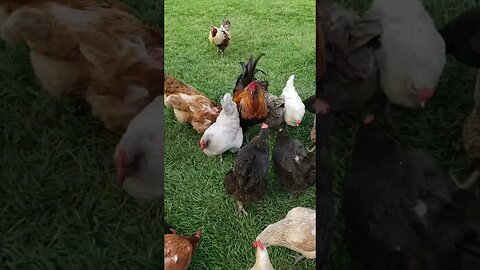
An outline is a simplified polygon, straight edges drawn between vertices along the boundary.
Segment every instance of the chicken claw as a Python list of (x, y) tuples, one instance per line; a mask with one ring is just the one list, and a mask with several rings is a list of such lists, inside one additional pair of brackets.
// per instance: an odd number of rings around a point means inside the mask
[(463, 183), (460, 183), (456, 178), (451, 175), (450, 176), (452, 180), (459, 189), (468, 189), (472, 187), (480, 176), (480, 171), (474, 171), (470, 177)]
[(242, 203), (240, 201), (236, 201), (235, 203), (235, 207), (236, 211), (240, 212), (241, 213), (246, 216), (249, 214), (245, 211), (245, 210)]
[(302, 255), (298, 253), (296, 254), (298, 255), (288, 255), (295, 258), (295, 261), (293, 265), (292, 266), (292, 270), (294, 266), (299, 262), (304, 259), (306, 258)]

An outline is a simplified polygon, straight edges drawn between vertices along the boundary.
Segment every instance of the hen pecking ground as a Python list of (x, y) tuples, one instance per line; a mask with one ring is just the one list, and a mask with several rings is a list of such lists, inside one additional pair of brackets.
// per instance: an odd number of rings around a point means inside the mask
[[(119, 140), (118, 136), (107, 131), (99, 121), (91, 115), (89, 106), (82, 100), (71, 99), (59, 100), (52, 98), (40, 85), (33, 73), (26, 48), (8, 48), (0, 41), (0, 164), (0, 236), (0, 264), (3, 269), (160, 269), (163, 264), (162, 258), (163, 240), (161, 225), (161, 205), (157, 203), (140, 204), (126, 194), (114, 181), (113, 150)], [(156, 0), (130, 1), (138, 17), (150, 25), (162, 26), (163, 4)]]
[[(165, 72), (191, 85), (218, 103), (226, 92), (232, 93), (237, 77), (241, 72), (239, 62), (248, 60), (250, 56), (265, 53), (257, 66), (268, 74), (257, 74), (258, 79), (266, 79), (270, 82), (269, 91), (279, 96), (290, 75), (295, 74), (295, 87), (303, 100), (315, 92), (315, 1), (290, 1), (198, 1), (188, 0), (182, 1), (166, 0), (165, 5)], [(233, 167), (236, 155), (225, 152), (222, 165), (219, 157), (208, 157), (197, 147), (201, 136), (188, 124), (179, 124), (170, 108), (165, 113), (165, 209), (167, 222), (176, 228), (179, 233), (191, 234), (201, 227), (202, 235), (200, 246), (192, 258), (191, 269), (250, 269), (256, 261), (252, 244), (256, 237), (266, 226), (283, 218), (289, 210), (297, 206), (315, 208), (315, 189), (313, 188), (298, 196), (291, 196), (280, 188), (276, 181), (271, 166), (268, 178), (268, 193), (264, 200), (254, 206), (246, 205), (249, 216), (245, 217), (234, 212), (234, 199), (224, 192), (223, 181), (225, 173)], [(218, 25), (226, 16), (231, 21), (232, 40), (222, 59), (217, 53), (215, 47), (208, 42), (208, 34), (212, 24)], [(295, 260), (288, 255), (296, 255), (293, 251), (279, 247), (272, 247), (268, 250), (274, 269), (290, 269)], [(290, 134), (311, 148), (309, 133), (313, 123), (313, 115), (307, 112), (300, 128), (289, 127)], [(305, 260), (296, 265), (295, 269), (314, 269), (315, 261)], [(260, 129), (258, 125), (247, 132), (250, 138), (258, 134)], [(277, 132), (272, 130), (269, 138), (272, 148)]]

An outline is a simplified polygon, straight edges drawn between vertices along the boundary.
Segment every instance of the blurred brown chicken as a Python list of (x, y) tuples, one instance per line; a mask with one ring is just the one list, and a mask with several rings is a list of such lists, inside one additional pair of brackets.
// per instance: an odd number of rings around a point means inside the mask
[(164, 269), (173, 270), (186, 270), (190, 264), (193, 253), (197, 248), (200, 240), (201, 234), (200, 230), (198, 230), (195, 236), (188, 237), (179, 235), (173, 230), (173, 234), (164, 234)]
[(211, 126), (216, 120), (220, 113), (221, 109), (215, 102), (210, 100), (202, 93), (191, 86), (186, 84), (175, 78), (170, 76), (165, 76), (164, 91), (165, 101), (165, 105), (169, 107), (173, 107), (176, 118), (180, 123), (190, 122), (195, 130), (200, 134), (203, 134), (207, 128)]
[(474, 170), (471, 176), (467, 179), (465, 183), (461, 184), (455, 180), (458, 187), (465, 188), (470, 188), (477, 180), (480, 175), (480, 102), (480, 70), (478, 70), (475, 88), (474, 93), (474, 101), (475, 105), (472, 111), (464, 121), (463, 130), (463, 141), (465, 150), (469, 159)]
[(123, 132), (131, 119), (162, 91), (163, 61), (163, 36), (159, 30), (146, 26), (139, 20), (125, 11), (127, 7), (121, 4), (111, 4), (101, 1), (21, 1), (25, 5), (13, 4), (9, 0), (1, 3), (3, 8), (5, 21), (2, 25), (2, 37), (10, 46), (25, 42), (30, 49), (31, 62), (35, 73), (45, 89), (55, 96), (66, 96), (76, 94), (85, 94), (94, 115), (98, 116), (108, 129), (118, 132)]

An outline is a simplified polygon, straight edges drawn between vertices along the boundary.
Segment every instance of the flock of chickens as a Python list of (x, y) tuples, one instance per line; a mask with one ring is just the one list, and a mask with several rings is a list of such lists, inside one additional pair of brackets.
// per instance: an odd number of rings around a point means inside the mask
[[(480, 196), (472, 187), (479, 176), (480, 134), (480, 120), (478, 110), (478, 97), (480, 89), (480, 74), (478, 75), (474, 93), (474, 108), (463, 124), (463, 142), (474, 172), (466, 182), (462, 183), (450, 178), (440, 167), (431, 155), (424, 151), (398, 145), (387, 136), (386, 127), (395, 125), (390, 112), (398, 106), (409, 108), (424, 108), (433, 96), (447, 60), (447, 55), (451, 55), (465, 65), (480, 68), (480, 8), (475, 8), (460, 15), (441, 28), (437, 28), (420, 0), (374, 0), (369, 9), (361, 16), (331, 0), (321, 0), (317, 6), (317, 60), (322, 63), (316, 67), (319, 73), (318, 92), (313, 105), (317, 114), (316, 124), (325, 128), (318, 131), (329, 134), (334, 114), (350, 114), (371, 104), (370, 111), (363, 119), (356, 134), (351, 163), (347, 172), (342, 192), (342, 211), (345, 222), (345, 237), (348, 249), (354, 263), (351, 269), (399, 269), (466, 270), (480, 269)], [(329, 211), (333, 212), (333, 202), (329, 202), (331, 207)], [(327, 199), (317, 196), (321, 202)], [(321, 247), (329, 243), (319, 243)]]
[[(480, 108), (478, 104), (480, 89), (480, 74), (473, 97), (475, 106), (463, 125), (464, 146), (473, 168), (472, 176), (463, 183), (449, 179), (430, 154), (423, 151), (399, 146), (391, 141), (380, 126), (383, 120), (391, 124), (391, 104), (410, 108), (425, 107), (434, 94), (449, 54), (466, 65), (480, 68), (480, 8), (468, 10), (438, 30), (420, 0), (375, 0), (362, 17), (330, 0), (321, 0), (317, 6), (317, 37), (320, 42), (317, 47), (317, 58), (320, 63), (317, 95), (302, 101), (294, 88), (294, 74), (289, 78), (280, 96), (274, 96), (268, 90), (268, 81), (257, 80), (256, 74), (263, 71), (256, 67), (262, 54), (241, 64), (242, 72), (236, 80), (232, 94), (226, 93), (219, 105), (191, 86), (163, 73), (163, 32), (145, 24), (131, 14), (129, 7), (119, 2), (107, 0), (0, 0), (0, 37), (10, 46), (25, 44), (29, 49), (32, 68), (44, 88), (54, 97), (84, 97), (91, 107), (93, 115), (99, 118), (108, 130), (124, 133), (115, 151), (114, 158), (118, 180), (129, 194), (142, 200), (161, 200), (163, 196), (163, 156), (161, 145), (163, 135), (161, 115), (164, 106), (172, 107), (178, 122), (188, 122), (200, 134), (199, 147), (207, 156), (220, 155), (227, 151), (238, 153), (233, 168), (224, 175), (224, 190), (234, 198), (236, 211), (247, 214), (243, 204), (259, 202), (265, 195), (270, 158), (268, 138), (271, 127), (279, 128), (272, 155), (273, 168), (280, 185), (292, 193), (302, 192), (315, 184), (317, 154), (286, 134), (287, 126), (300, 126), (306, 109), (318, 115), (315, 124), (323, 128), (318, 131), (328, 135), (333, 114), (346, 113), (365, 106), (378, 98), (385, 100), (385, 106), (364, 118), (356, 137), (352, 160), (342, 194), (349, 251), (363, 269), (462, 269), (467, 270), (480, 269), (480, 196), (471, 189), (480, 175)], [(266, 227), (253, 243), (256, 250), (256, 261), (252, 269), (273, 269), (266, 248), (275, 245), (287, 247), (310, 259), (316, 258), (315, 237), (315, 209), (296, 207), (288, 212), (285, 218)], [(201, 232), (191, 237), (179, 236), (171, 226), (165, 225), (165, 269), (186, 269), (200, 240)], [(212, 26), (208, 39), (223, 56), (232, 39), (231, 22), (225, 18), (221, 27)], [(259, 124), (261, 128), (260, 134), (249, 140), (247, 134), (249, 128)], [(315, 125), (311, 133), (311, 140), (316, 144)], [(453, 181), (458, 188), (449, 187)]]
[[(272, 155), (273, 168), (280, 185), (286, 190), (292, 193), (302, 192), (315, 184), (316, 168), (315, 147), (309, 150), (298, 140), (289, 137), (286, 131), (288, 126), (297, 126), (301, 125), (306, 109), (311, 107), (307, 99), (304, 104), (294, 86), (294, 75), (290, 76), (280, 96), (273, 95), (268, 91), (269, 81), (256, 79), (258, 72), (267, 74), (256, 67), (263, 53), (240, 64), (242, 71), (235, 82), (232, 93), (224, 93), (220, 106), (193, 87), (171, 76), (166, 75), (164, 88), (165, 106), (173, 108), (176, 119), (182, 123), (190, 123), (200, 136), (199, 147), (208, 156), (219, 155), (222, 163), (222, 154), (228, 151), (237, 153), (234, 167), (226, 173), (224, 180), (225, 191), (235, 199), (235, 209), (239, 212), (247, 215), (244, 205), (258, 202), (265, 197), (267, 190), (267, 177), (270, 165), (269, 135), (271, 128), (279, 128)], [(295, 263), (304, 258), (312, 259), (316, 258), (315, 245), (315, 209), (297, 207), (288, 212), (285, 218), (274, 224), (269, 225), (257, 238), (253, 244), (256, 249), (256, 262), (252, 269), (274, 269), (267, 254), (267, 247), (274, 245), (287, 247), (301, 254), (297, 256)], [(189, 264), (194, 250), (198, 247), (201, 232), (189, 237), (177, 235), (174, 229), (166, 225), (164, 254), (165, 269), (185, 269)], [(209, 42), (216, 46), (222, 57), (229, 45), (232, 37), (230, 20), (225, 19), (220, 28), (213, 26), (209, 34)], [(248, 128), (260, 124), (260, 134), (249, 140)]]

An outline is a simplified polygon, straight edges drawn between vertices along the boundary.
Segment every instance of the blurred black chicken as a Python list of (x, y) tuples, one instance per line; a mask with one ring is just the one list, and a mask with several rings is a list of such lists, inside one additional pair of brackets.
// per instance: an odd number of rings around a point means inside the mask
[(315, 184), (316, 168), (316, 164), (315, 152), (309, 152), (302, 143), (298, 140), (290, 138), (286, 135), (284, 130), (280, 129), (277, 134), (276, 141), (272, 154), (273, 166), (274, 171), (281, 186), (290, 192), (293, 193), (304, 191)]
[(229, 194), (233, 196), (236, 201), (235, 206), (236, 210), (246, 215), (247, 213), (243, 207), (243, 203), (254, 203), (262, 199), (266, 192), (267, 186), (266, 179), (269, 168), (269, 148), (268, 141), (269, 129), (268, 125), (264, 123), (261, 126), (260, 134), (255, 137), (246, 145), (240, 149), (236, 158), (234, 169), (229, 171), (225, 176), (224, 183), (225, 191)]
[(447, 55), (452, 55), (459, 61), (466, 65), (480, 68), (480, 6), (466, 11), (453, 19), (440, 29), (439, 31), (445, 42)]
[(318, 6), (322, 14), (319, 27), (323, 29), (325, 46), (325, 54), (327, 66), (323, 81), (324, 87), (321, 91), (320, 96), (323, 102), (316, 104), (322, 107), (320, 110), (323, 114), (329, 111), (335, 112), (342, 111), (346, 111), (357, 108), (362, 106), (374, 96), (378, 89), (378, 71), (373, 52), (381, 46), (380, 37), (383, 31), (380, 20), (359, 16), (352, 11), (345, 8), (334, 1), (328, 0), (322, 0)]
[(378, 270), (468, 270), (479, 269), (480, 264), (480, 199), (464, 191), (456, 192), (451, 197), (447, 185), (448, 178), (429, 154), (421, 151), (400, 147), (391, 142), (383, 131), (376, 127), (376, 123), (371, 123), (371, 118), (367, 117), (366, 121), (357, 134), (351, 167), (346, 180), (343, 193), (343, 208), (350, 254), (360, 263), (359, 269)]

